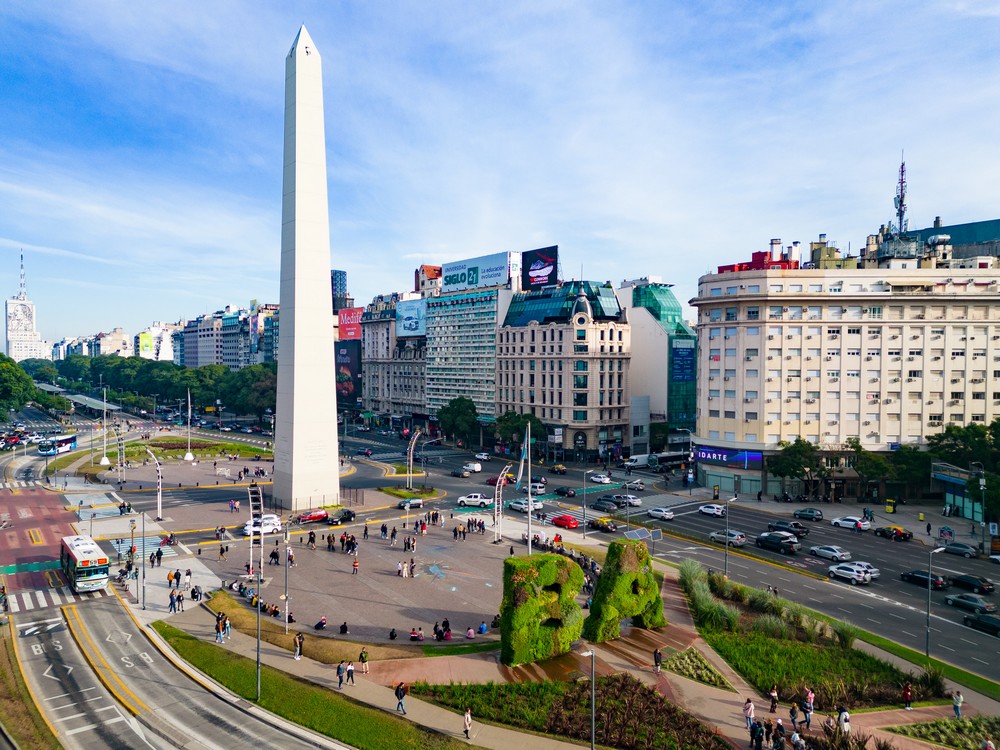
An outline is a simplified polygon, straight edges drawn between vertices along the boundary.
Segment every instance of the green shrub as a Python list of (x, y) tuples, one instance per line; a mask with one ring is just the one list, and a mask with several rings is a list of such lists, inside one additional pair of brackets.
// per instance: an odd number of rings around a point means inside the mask
[(754, 619), (751, 628), (753, 632), (762, 634), (772, 638), (783, 640), (789, 638), (789, 629), (787, 624), (779, 618), (772, 615), (763, 615)]
[(611, 543), (594, 593), (589, 615), (583, 623), (583, 637), (594, 644), (620, 637), (621, 620), (630, 616), (636, 627), (649, 629), (666, 625), (660, 588), (660, 581), (654, 573), (648, 549), (643, 541), (617, 540)]
[(757, 613), (769, 613), (775, 597), (770, 593), (760, 589), (750, 588), (747, 592), (748, 596), (747, 603), (751, 611)]
[(694, 560), (687, 559), (681, 562), (678, 567), (679, 575), (679, 584), (684, 591), (690, 594), (691, 585), (696, 581), (702, 580), (705, 576), (704, 570), (701, 564)]
[(852, 648), (855, 641), (861, 634), (860, 629), (849, 622), (839, 620), (833, 622), (831, 625), (835, 638), (839, 646), (844, 649), (848, 649)]

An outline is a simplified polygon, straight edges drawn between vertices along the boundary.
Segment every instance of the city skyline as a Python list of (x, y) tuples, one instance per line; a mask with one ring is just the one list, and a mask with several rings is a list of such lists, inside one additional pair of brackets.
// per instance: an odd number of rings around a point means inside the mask
[[(6, 45), (1, 193), (7, 209), (0, 218), (0, 259), (5, 299), (17, 293), (18, 255), (24, 250), (29, 298), (37, 305), (37, 331), (48, 341), (122, 327), (132, 335), (156, 320), (175, 321), (225, 307), (278, 299), (281, 96), (282, 79), (270, 65), (304, 19), (325, 56), (332, 262), (348, 272), (349, 290), (361, 306), (380, 293), (409, 289), (415, 266), (558, 244), (563, 249), (563, 277), (613, 281), (653, 274), (674, 285), (682, 303), (694, 296), (698, 276), (765, 247), (772, 236), (807, 243), (822, 233), (856, 255), (868, 234), (893, 217), (892, 199), (901, 150), (907, 159), (911, 227), (928, 227), (939, 214), (946, 225), (994, 218), (997, 193), (981, 160), (995, 151), (990, 124), (997, 121), (995, 13), (988, 4), (816, 8), (807, 4), (776, 9), (676, 8), (644, 3), (625, 8), (441, 4), (431, 7), (310, 4), (289, 12), (259, 3), (215, 5), (212, 10), (136, 9), (107, 1), (78, 14), (73, 6), (6, 5), (0, 12)], [(694, 253), (702, 263), (677, 263)]]

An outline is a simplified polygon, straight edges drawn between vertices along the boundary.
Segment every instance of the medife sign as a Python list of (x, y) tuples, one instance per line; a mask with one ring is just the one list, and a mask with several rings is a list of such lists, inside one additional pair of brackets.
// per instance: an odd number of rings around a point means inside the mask
[(510, 252), (503, 252), (442, 265), (442, 293), (454, 292), (502, 285), (507, 283), (510, 277)]
[(362, 338), (361, 323), (361, 319), (364, 308), (353, 308), (343, 309), (338, 312), (339, 334), (339, 339), (343, 341), (350, 340), (359, 340)]

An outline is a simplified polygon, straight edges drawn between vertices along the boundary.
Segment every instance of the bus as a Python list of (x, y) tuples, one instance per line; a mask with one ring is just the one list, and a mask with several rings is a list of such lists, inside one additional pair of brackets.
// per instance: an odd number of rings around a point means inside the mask
[(106, 588), (109, 582), (109, 558), (91, 537), (79, 535), (61, 538), (60, 555), (60, 565), (63, 573), (73, 591), (80, 592), (100, 591)]
[[(691, 461), (690, 453), (687, 451), (678, 451), (674, 452), (662, 453), (656, 456), (656, 470), (661, 473), (668, 473), (674, 470), (678, 470), (690, 465)], [(649, 465), (653, 465), (652, 459)]]
[(38, 454), (42, 456), (50, 456), (71, 451), (77, 449), (77, 437), (75, 434), (55, 437), (41, 442), (38, 447)]

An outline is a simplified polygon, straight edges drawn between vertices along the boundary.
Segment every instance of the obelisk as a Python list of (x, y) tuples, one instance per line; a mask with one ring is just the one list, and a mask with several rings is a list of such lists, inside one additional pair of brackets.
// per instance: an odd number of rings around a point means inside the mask
[(280, 508), (293, 511), (337, 503), (340, 497), (333, 311), (330, 278), (330, 245), (321, 58), (306, 28), (302, 25), (285, 62), (285, 102), (278, 361), (273, 496)]

